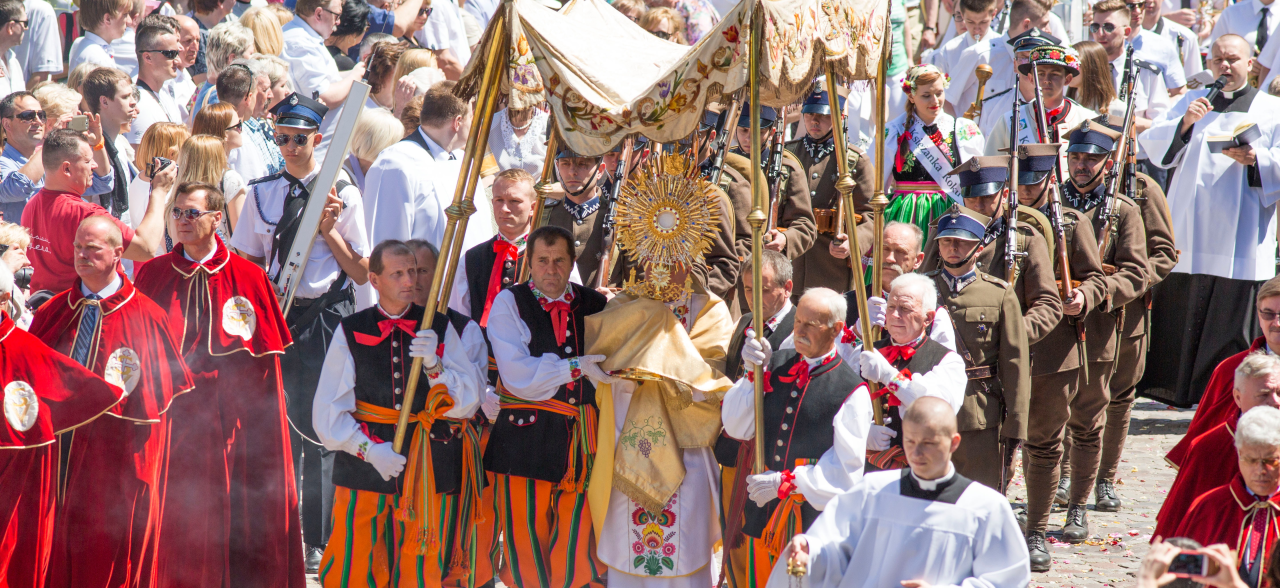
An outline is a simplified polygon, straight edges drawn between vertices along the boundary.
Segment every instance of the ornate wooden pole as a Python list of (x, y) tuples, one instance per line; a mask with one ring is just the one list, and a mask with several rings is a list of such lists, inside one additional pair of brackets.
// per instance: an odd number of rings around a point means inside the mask
[[(556, 132), (551, 132), (548, 138), (546, 155), (538, 184), (535, 188), (537, 201), (535, 203), (530, 233), (544, 225), (549, 211), (545, 205), (550, 193), (549, 185), (555, 180), (554, 167), (555, 157), (558, 150), (558, 136)], [(518, 282), (522, 282), (528, 279), (531, 261), (526, 255), (521, 267)], [(554, 113), (551, 118), (554, 122)]]

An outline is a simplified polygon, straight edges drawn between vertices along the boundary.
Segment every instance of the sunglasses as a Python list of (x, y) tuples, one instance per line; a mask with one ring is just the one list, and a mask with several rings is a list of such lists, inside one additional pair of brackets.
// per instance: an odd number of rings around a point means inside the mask
[(29, 20), (10, 20), (4, 24), (11, 23), (16, 23), (21, 25), (25, 29), (29, 28), (28, 26)]
[(240, 120), (235, 124), (231, 126), (226, 128), (226, 131), (231, 132), (229, 131), (241, 132), (244, 121)]
[(1101, 31), (1105, 32), (1109, 34), (1116, 32), (1118, 28), (1114, 23), (1091, 23), (1089, 29), (1092, 34), (1096, 34)]
[(144, 50), (143, 53), (158, 53), (168, 60), (173, 60), (177, 58), (180, 54), (180, 50)]
[(30, 123), (38, 120), (42, 122), (47, 121), (47, 115), (45, 111), (41, 110), (27, 110), (15, 114), (12, 118), (15, 118), (21, 121)]
[(205, 215), (214, 213), (218, 211), (203, 211), (195, 209), (182, 209), (175, 207), (171, 211), (171, 217), (175, 220), (179, 220), (185, 217), (189, 221), (195, 221)]
[(418, 17), (428, 17), (432, 14), (433, 8), (431, 7), (422, 7), (418, 12)]
[(313, 133), (307, 132), (309, 133), (290, 134), (284, 133), (276, 133), (274, 136), (274, 140), (277, 146), (282, 147), (288, 145), (291, 139), (297, 146), (307, 145)]

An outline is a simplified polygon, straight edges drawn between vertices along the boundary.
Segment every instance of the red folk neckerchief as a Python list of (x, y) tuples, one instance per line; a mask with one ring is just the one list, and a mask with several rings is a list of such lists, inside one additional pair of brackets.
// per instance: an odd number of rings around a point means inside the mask
[(904, 361), (910, 361), (913, 357), (917, 350), (916, 348), (908, 344), (909, 345), (890, 345), (880, 349), (880, 353), (891, 363), (898, 361), (900, 359)]
[(518, 255), (518, 246), (500, 237), (495, 238), (493, 245), (493, 250), (496, 256), (489, 278), (485, 303), (479, 323), (481, 327), (487, 327), (487, 322), (494, 299), (502, 289), (502, 275), (505, 263), (517, 259)]
[(374, 346), (379, 344), (387, 338), (397, 328), (409, 334), (411, 337), (416, 335), (418, 325), (417, 321), (406, 319), (387, 318), (378, 323), (378, 327), (380, 331), (380, 335), (376, 336), (368, 334), (356, 332), (353, 333), (356, 342), (367, 346)]

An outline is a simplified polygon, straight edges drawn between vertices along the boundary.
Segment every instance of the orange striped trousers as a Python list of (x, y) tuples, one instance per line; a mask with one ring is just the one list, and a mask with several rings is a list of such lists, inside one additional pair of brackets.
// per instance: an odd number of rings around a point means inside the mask
[(596, 556), (596, 541), (585, 494), (559, 490), (557, 483), (504, 475), (494, 475), (494, 500), (502, 535), (502, 552), (505, 558), (505, 565), (500, 576), (505, 585), (516, 588), (577, 588), (583, 586), (604, 587), (600, 580), (605, 568)]

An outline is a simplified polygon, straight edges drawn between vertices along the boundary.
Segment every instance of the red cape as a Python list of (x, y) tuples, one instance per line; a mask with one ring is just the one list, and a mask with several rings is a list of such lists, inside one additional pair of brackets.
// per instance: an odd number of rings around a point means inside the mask
[[(1203, 545), (1222, 543), (1237, 551), (1237, 558), (1245, 556), (1238, 550), (1245, 539), (1252, 516), (1269, 516), (1272, 520), (1268, 522), (1263, 553), (1267, 554), (1280, 533), (1276, 518), (1280, 513), (1280, 494), (1271, 496), (1268, 500), (1255, 505), (1255, 499), (1247, 489), (1241, 477), (1237, 474), (1231, 482), (1208, 492), (1196, 499), (1187, 515), (1182, 521), (1174, 535), (1194, 539)], [(1264, 555), (1263, 559), (1264, 565), (1268, 558)], [(1260, 572), (1259, 577), (1266, 577)]]
[[(0, 420), (0, 585), (42, 588), (48, 567), (54, 522), (55, 484), (57, 461), (55, 435), (81, 427), (116, 406), (125, 395), (122, 390), (107, 383), (68, 358), (50, 349), (37, 338), (17, 328), (6, 313), (0, 312), (0, 381), (4, 382), (4, 418)], [(21, 409), (21, 405), (32, 401), (35, 411)]]
[(177, 399), (171, 412), (171, 454), (183, 458), (171, 460), (167, 469), (157, 572), (157, 586), (196, 587), (304, 588), (305, 584), (301, 531), (278, 354), (293, 342), (263, 269), (235, 255), (219, 240), (213, 257), (202, 265), (186, 258), (180, 243), (171, 253), (158, 257), (137, 269), (137, 287), (164, 305), (188, 365), (197, 379), (197, 391)]
[(1218, 487), (1229, 483), (1238, 473), (1238, 457), (1234, 442), (1234, 429), (1240, 414), (1238, 410), (1229, 420), (1194, 439), (1189, 445), (1189, 449), (1159, 512), (1153, 537), (1171, 538), (1195, 500), (1203, 494)]
[(1181, 468), (1188, 455), (1191, 441), (1230, 419), (1237, 408), (1232, 393), (1234, 385), (1234, 372), (1248, 354), (1266, 348), (1265, 338), (1259, 337), (1252, 344), (1249, 349), (1229, 357), (1221, 362), (1214, 370), (1203, 394), (1186, 434), (1166, 455), (1166, 459), (1176, 468)]
[[(124, 389), (128, 395), (115, 413), (60, 439), (59, 444), (68, 444), (65, 479), (61, 483), (62, 499), (55, 531), (49, 585), (83, 588), (128, 585), (152, 574), (157, 524), (160, 511), (160, 470), (167, 457), (166, 428), (160, 423), (173, 398), (193, 388), (192, 379), (169, 334), (165, 316), (151, 300), (135, 290), (131, 282), (121, 274), (121, 289), (99, 302), (101, 312), (88, 360), (90, 370)], [(72, 288), (55, 296), (36, 313), (30, 331), (58, 351), (70, 356), (85, 309), (89, 307), (78, 279)]]

